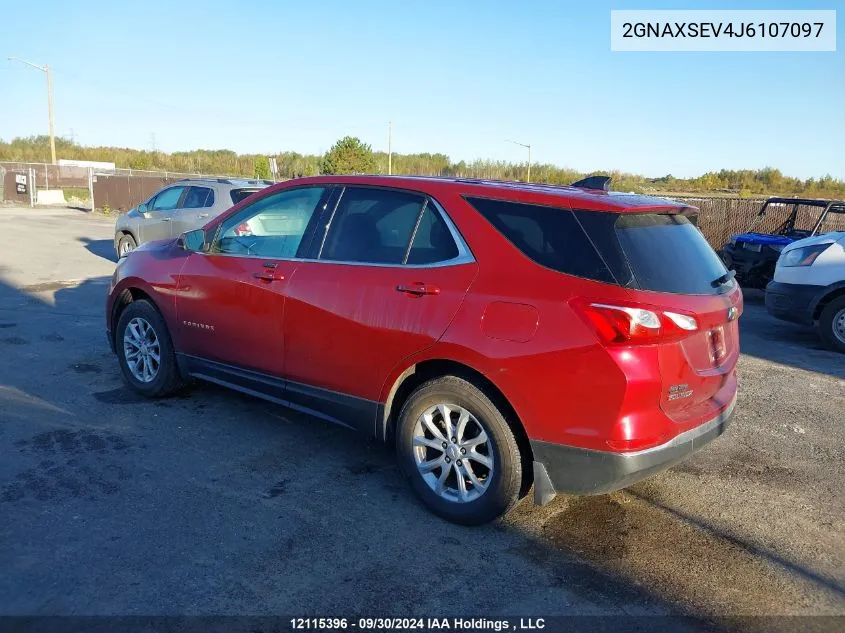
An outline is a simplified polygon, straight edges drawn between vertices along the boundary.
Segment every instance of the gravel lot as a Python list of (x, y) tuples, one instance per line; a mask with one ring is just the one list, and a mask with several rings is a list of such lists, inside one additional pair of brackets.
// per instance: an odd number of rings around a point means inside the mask
[[(71, 209), (0, 209), (0, 604), (0, 615), (118, 615), (205, 614), (498, 616), (613, 615), (683, 613), (701, 616), (845, 615), (845, 357), (823, 350), (812, 332), (768, 318), (759, 295), (749, 295), (742, 321), (741, 389), (737, 414), (730, 432), (681, 465), (622, 492), (591, 498), (560, 497), (542, 509), (527, 500), (498, 525), (467, 529), (442, 522), (421, 508), (400, 478), (389, 450), (341, 428), (215, 387), (201, 385), (185, 395), (157, 402), (142, 400), (126, 389), (104, 336), (103, 299), (113, 267), (112, 220)], [(773, 620), (718, 620), (723, 628), (772, 628)], [(845, 619), (812, 621), (840, 625)]]

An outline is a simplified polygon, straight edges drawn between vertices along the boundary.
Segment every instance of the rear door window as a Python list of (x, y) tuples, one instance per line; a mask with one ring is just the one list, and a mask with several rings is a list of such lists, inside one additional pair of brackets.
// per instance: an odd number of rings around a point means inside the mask
[(458, 247), (444, 220), (436, 210), (430, 201), (425, 209), (414, 234), (413, 242), (407, 258), (407, 264), (421, 265), (447, 261), (456, 258), (459, 253)]
[(422, 195), (409, 192), (361, 187), (347, 187), (344, 191), (332, 218), (321, 254), (319, 259), (346, 262), (363, 262), (375, 264), (403, 264), (413, 231), (417, 223), (425, 201)]
[(190, 187), (182, 203), (181, 208), (200, 208), (213, 206), (214, 201), (214, 194), (212, 189), (205, 187), (198, 187), (194, 186)]

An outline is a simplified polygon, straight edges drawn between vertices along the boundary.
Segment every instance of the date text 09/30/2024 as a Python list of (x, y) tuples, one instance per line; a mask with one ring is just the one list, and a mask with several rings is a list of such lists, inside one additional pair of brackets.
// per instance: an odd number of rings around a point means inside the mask
[(293, 630), (341, 630), (346, 629), (377, 630), (457, 630), (466, 632), (479, 631), (540, 630), (545, 628), (545, 620), (541, 618), (519, 618), (515, 620), (506, 620), (478, 618), (358, 618), (291, 618), (290, 623)]

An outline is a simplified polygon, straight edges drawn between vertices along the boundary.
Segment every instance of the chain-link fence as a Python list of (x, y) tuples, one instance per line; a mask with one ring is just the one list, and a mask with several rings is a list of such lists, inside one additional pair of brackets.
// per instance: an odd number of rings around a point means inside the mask
[[(125, 210), (148, 198), (159, 188), (168, 183), (186, 178), (231, 177), (226, 175), (126, 169), (105, 169), (82, 166), (56, 165), (46, 163), (0, 162), (0, 200), (10, 201), (22, 204), (40, 204), (38, 192), (50, 192), (50, 196), (41, 196), (50, 203), (77, 203), (91, 207), (91, 194), (94, 193), (94, 203), (98, 209), (108, 205), (111, 209)], [(98, 182), (111, 184), (101, 190), (106, 197), (102, 200), (96, 195)]]
[(95, 205), (99, 208), (107, 208), (121, 212), (125, 211), (147, 200), (164, 186), (186, 178), (243, 179), (234, 176), (180, 173), (174, 172), (141, 172), (137, 170), (116, 169), (107, 173), (98, 170), (93, 173), (92, 184), (92, 191)]
[[(66, 202), (77, 202), (81, 204), (89, 201), (89, 168), (85, 167), (19, 162), (0, 162), (0, 200), (14, 201), (29, 204), (30, 200), (34, 203), (38, 202), (37, 191), (53, 191), (52, 203), (63, 197)], [(63, 194), (57, 196), (59, 190)]]
[[(758, 219), (764, 199), (753, 200), (749, 199), (703, 197), (672, 197), (674, 199), (699, 209), (698, 226), (713, 248), (718, 249), (726, 243), (732, 235), (745, 232), (751, 229), (758, 232), (769, 233), (776, 232), (788, 218), (792, 210), (793, 204), (772, 203), (768, 206), (766, 216)], [(814, 206), (798, 205), (795, 228), (800, 229), (813, 230), (824, 208)], [(845, 230), (845, 214), (829, 213), (819, 232), (840, 231)]]

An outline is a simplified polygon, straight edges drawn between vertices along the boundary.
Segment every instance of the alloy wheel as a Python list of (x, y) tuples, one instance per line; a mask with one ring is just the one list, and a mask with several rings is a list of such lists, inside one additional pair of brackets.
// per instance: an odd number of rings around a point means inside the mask
[(416, 421), (413, 439), (413, 452), (418, 470), (426, 484), (440, 497), (449, 501), (463, 503), (474, 501), (483, 495), (492, 481), (495, 466), (492, 443), (481, 422), (467, 409), (454, 404), (440, 403), (426, 409)]
[(128, 322), (124, 331), (123, 342), (124, 355), (128, 367), (133, 376), (141, 382), (148, 383), (155, 379), (160, 369), (160, 345), (158, 337), (154, 329), (147, 320), (141, 317), (134, 317)]

